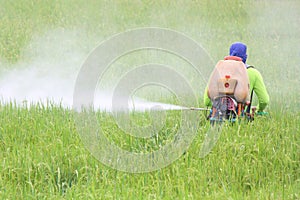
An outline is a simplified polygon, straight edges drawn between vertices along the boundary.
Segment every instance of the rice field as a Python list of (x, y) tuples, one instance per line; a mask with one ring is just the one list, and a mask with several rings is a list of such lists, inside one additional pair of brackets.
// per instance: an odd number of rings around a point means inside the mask
[[(0, 199), (7, 199), (300, 199), (300, 157), (299, 66), (299, 33), (300, 5), (298, 1), (226, 1), (126, 1), (74, 1), (0, 0), (0, 95), (2, 99), (0, 106)], [(228, 46), (234, 41), (243, 41), (248, 45), (249, 63), (254, 65), (263, 75), (271, 100), (268, 110), (269, 116), (257, 116), (253, 122), (229, 125), (224, 125), (218, 140), (210, 153), (204, 158), (199, 157), (201, 146), (211, 125), (205, 119), (205, 111), (193, 113), (199, 119), (191, 144), (178, 159), (166, 166), (150, 172), (134, 173), (118, 170), (101, 162), (90, 150), (79, 131), (76, 122), (76, 114), (72, 108), (64, 106), (60, 101), (51, 101), (51, 95), (72, 95), (74, 80), (82, 64), (92, 50), (103, 41), (116, 34), (128, 30), (143, 27), (159, 27), (175, 30), (183, 33), (197, 42), (204, 48), (214, 62), (228, 54)], [(148, 138), (138, 138), (119, 128), (113, 116), (105, 112), (97, 112), (96, 116), (106, 138), (121, 148), (131, 152), (145, 153), (157, 150), (174, 140), (175, 134), (185, 121), (181, 121), (184, 111), (171, 110), (164, 112), (165, 120), (159, 132)], [(179, 65), (178, 70), (188, 74), (182, 63), (171, 56), (150, 51), (145, 53), (137, 52), (135, 57), (122, 58), (112, 65), (108, 75), (101, 80), (109, 85), (134, 65), (152, 62), (169, 63)], [(151, 112), (131, 113), (131, 122), (141, 126), (152, 124)], [(198, 101), (196, 106), (203, 107), (202, 96), (206, 82), (191, 79), (192, 84), (199, 85)], [(155, 89), (145, 92), (156, 100), (161, 100), (165, 103), (178, 104), (178, 99), (155, 96)], [(37, 95), (49, 96), (49, 102), (30, 102)], [(204, 75), (212, 70), (214, 66), (203, 66)], [(21, 101), (26, 95), (28, 99)]]

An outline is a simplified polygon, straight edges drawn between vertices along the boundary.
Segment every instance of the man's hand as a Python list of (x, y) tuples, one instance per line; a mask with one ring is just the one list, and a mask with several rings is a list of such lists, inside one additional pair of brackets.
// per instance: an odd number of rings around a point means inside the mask
[(270, 114), (267, 112), (262, 111), (258, 111), (257, 110), (256, 115), (261, 116), (266, 116)]

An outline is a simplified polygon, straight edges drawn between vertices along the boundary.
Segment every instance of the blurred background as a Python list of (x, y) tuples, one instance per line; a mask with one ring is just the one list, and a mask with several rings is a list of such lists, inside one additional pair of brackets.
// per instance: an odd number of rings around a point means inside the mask
[[(118, 33), (132, 29), (146, 27), (159, 27), (174, 30), (182, 33), (199, 43), (206, 51), (213, 64), (227, 55), (230, 44), (237, 41), (245, 42), (248, 46), (248, 64), (253, 65), (262, 73), (271, 98), (271, 103), (269, 109), (278, 109), (282, 111), (299, 109), (300, 59), (300, 2), (296, 0), (282, 1), (263, 0), (259, 1), (243, 1), (239, 0), (225, 1), (196, 0), (192, 1), (129, 1), (117, 0), (113, 1), (79, 0), (52, 1), (24, 0), (8, 1), (0, 0), (0, 93), (3, 99), (41, 98), (46, 96), (55, 100), (66, 99), (67, 104), (71, 102), (73, 86), (78, 72), (82, 64), (92, 50), (103, 41)], [(193, 71), (187, 70), (190, 66), (174, 56), (156, 51), (141, 51), (120, 59), (113, 63), (110, 69), (102, 79), (104, 88), (116, 81), (115, 79), (134, 66), (149, 62), (167, 64), (188, 75), (199, 90), (199, 104), (201, 105), (206, 80), (193, 80)], [(201, 66), (207, 79), (214, 66)]]

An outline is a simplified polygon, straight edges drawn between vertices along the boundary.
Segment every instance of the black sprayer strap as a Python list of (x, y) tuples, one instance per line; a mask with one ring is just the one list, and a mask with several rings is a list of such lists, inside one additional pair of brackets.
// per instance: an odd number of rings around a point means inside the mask
[(253, 89), (252, 89), (250, 97), (250, 102), (248, 106), (247, 107), (246, 113), (250, 114), (251, 105), (252, 103), (253, 93)]
[[(253, 93), (253, 89), (252, 89), (250, 97), (250, 102), (248, 106), (247, 107), (246, 113), (250, 114), (251, 105), (252, 103)], [(254, 68), (254, 66), (247, 66), (247, 69), (252, 68)]]

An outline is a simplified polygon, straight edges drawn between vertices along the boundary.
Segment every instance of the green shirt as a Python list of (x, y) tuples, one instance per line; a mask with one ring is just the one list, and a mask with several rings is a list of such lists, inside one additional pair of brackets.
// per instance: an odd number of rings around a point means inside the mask
[[(263, 111), (269, 103), (269, 96), (267, 91), (262, 77), (259, 71), (252, 67), (249, 67), (247, 70), (250, 83), (250, 91), (252, 91), (253, 90), (256, 95), (258, 99), (257, 111)], [(212, 103), (207, 93), (207, 86), (204, 93), (204, 103), (206, 106), (211, 107), (212, 105)]]

